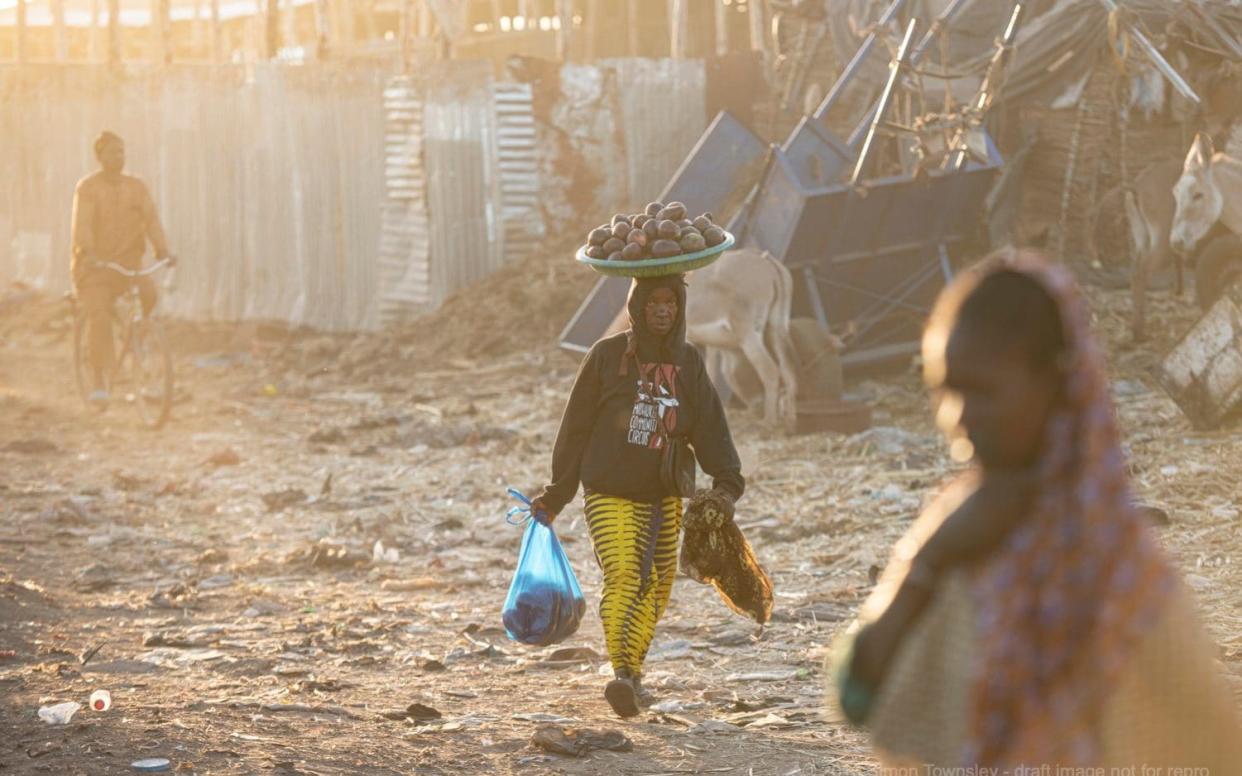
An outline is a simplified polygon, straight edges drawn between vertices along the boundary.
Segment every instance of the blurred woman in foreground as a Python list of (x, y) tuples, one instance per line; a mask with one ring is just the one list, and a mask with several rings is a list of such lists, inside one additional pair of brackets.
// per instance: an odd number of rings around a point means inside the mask
[(924, 338), (925, 377), (936, 401), (937, 424), (947, 433), (955, 460), (973, 460), (972, 470), (938, 498), (896, 546), (892, 561), (860, 615), (861, 630), (844, 641), (836, 667), (842, 709), (850, 721), (867, 726), (885, 765), (1122, 767), (1209, 768), (1212, 775), (1242, 774), (1242, 734), (1227, 684), (1218, 680), (1212, 646), (1194, 614), (1195, 608), (1131, 499), (1100, 353), (1089, 331), (1088, 313), (1067, 270), (1031, 252), (1008, 250), (992, 256), (974, 271), (964, 273), (941, 295)]

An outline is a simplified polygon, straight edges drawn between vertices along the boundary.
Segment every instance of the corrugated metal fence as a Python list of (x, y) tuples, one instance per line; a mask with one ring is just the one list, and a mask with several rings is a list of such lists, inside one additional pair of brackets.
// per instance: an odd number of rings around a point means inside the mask
[[(70, 202), (75, 181), (95, 167), (90, 141), (104, 127), (126, 138), (130, 170), (148, 180), (181, 266), (165, 309), (173, 315), (200, 320), (270, 319), (331, 330), (367, 329), (430, 308), (509, 261), (535, 249), (545, 229), (539, 203), (540, 187), (558, 184), (539, 178), (541, 148), (528, 85), (496, 82), (485, 63), (451, 62), (406, 78), (354, 66), (132, 68), (119, 76), (94, 66), (0, 67), (0, 255), (0, 283), (18, 279), (54, 292), (68, 288)], [(602, 157), (624, 167), (604, 177), (627, 182), (615, 206), (639, 203), (657, 195), (705, 126), (703, 63), (666, 60), (611, 60), (597, 67), (615, 70), (622, 136), (589, 140), (619, 146)]]
[(90, 142), (101, 129), (110, 128), (126, 139), (130, 170), (148, 181), (180, 264), (176, 292), (165, 301), (171, 314), (196, 319), (271, 319), (335, 330), (368, 328), (376, 324), (378, 246), (384, 187), (382, 72), (354, 67), (181, 67), (129, 70), (118, 76), (93, 66), (0, 67), (0, 136), (6, 153), (0, 154), (0, 280), (20, 279), (56, 292), (68, 286), (70, 204), (76, 179), (95, 168)]

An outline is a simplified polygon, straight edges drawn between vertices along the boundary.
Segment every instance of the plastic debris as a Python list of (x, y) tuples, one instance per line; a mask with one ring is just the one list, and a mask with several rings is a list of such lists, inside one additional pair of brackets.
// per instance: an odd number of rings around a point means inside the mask
[(38, 711), (38, 715), (40, 719), (49, 724), (56, 725), (65, 725), (69, 723), (76, 712), (81, 708), (81, 704), (74, 702), (65, 702), (63, 703), (41, 707)]

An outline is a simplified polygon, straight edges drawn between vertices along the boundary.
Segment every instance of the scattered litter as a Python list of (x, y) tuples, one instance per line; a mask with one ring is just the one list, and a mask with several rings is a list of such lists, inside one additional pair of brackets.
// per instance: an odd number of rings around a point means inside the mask
[(216, 575), (202, 580), (198, 582), (197, 586), (199, 590), (212, 590), (231, 586), (234, 581), (232, 576), (228, 575)]
[(800, 672), (798, 669), (789, 669), (785, 670), (761, 671), (754, 672), (730, 674), (726, 677), (726, 681), (731, 682), (762, 682), (785, 681), (796, 678)]
[(241, 464), (241, 457), (237, 452), (230, 448), (226, 448), (215, 453), (206, 459), (203, 465), (214, 467), (218, 467), (235, 466)]
[(73, 586), (77, 592), (96, 592), (107, 589), (116, 585), (113, 569), (101, 563), (94, 563), (81, 570), (75, 575)]
[(187, 650), (165, 647), (160, 647), (138, 656), (138, 660), (162, 667), (181, 667), (197, 663), (219, 660), (226, 657), (225, 653), (212, 649), (191, 649)]
[(109, 691), (100, 689), (93, 692), (90, 697), (90, 708), (95, 711), (100, 712), (108, 711), (111, 707), (112, 701)]
[(214, 565), (223, 563), (227, 561), (229, 557), (228, 551), (216, 548), (212, 548), (202, 552), (195, 560), (195, 563), (201, 565)]
[(63, 703), (41, 707), (38, 711), (38, 717), (43, 721), (49, 724), (56, 725), (64, 725), (68, 724), (76, 712), (81, 708), (81, 704), (74, 702), (63, 702)]
[(580, 730), (564, 729), (554, 724), (540, 726), (532, 736), (531, 744), (545, 751), (570, 756), (581, 757), (595, 750), (605, 750), (623, 752), (633, 751), (633, 743), (623, 734), (618, 731), (585, 729)]
[(30, 438), (11, 442), (5, 446), (4, 451), (14, 453), (34, 455), (57, 453), (60, 449), (55, 444), (48, 440), (40, 438)]
[(1195, 574), (1186, 574), (1185, 579), (1186, 583), (1197, 592), (1204, 592), (1212, 586), (1212, 581), (1205, 577)]
[(433, 577), (425, 576), (408, 579), (392, 579), (381, 582), (381, 590), (393, 592), (408, 592), (422, 590), (434, 589), (442, 586), (443, 582)]
[(399, 551), (395, 548), (385, 548), (382, 540), (376, 540), (372, 550), (372, 562), (376, 564), (383, 563), (387, 563), (394, 564), (399, 562), (400, 556)]
[(535, 712), (533, 713), (518, 713), (513, 715), (511, 719), (538, 723), (557, 724), (561, 725), (570, 724), (575, 724), (577, 720), (543, 712)]
[(270, 492), (264, 494), (260, 497), (270, 513), (298, 504), (306, 502), (309, 498), (303, 490), (294, 488)]
[(315, 444), (337, 444), (346, 441), (346, 434), (342, 429), (333, 427), (334, 428), (327, 428), (319, 429), (309, 435), (308, 442)]
[(162, 772), (170, 770), (171, 766), (170, 760), (163, 758), (145, 758), (131, 762), (131, 768), (137, 771), (144, 772)]
[(688, 730), (688, 733), (693, 734), (738, 733), (742, 728), (730, 723), (717, 720), (705, 720), (695, 725)]
[(693, 656), (693, 644), (687, 640), (674, 640), (666, 642), (659, 642), (650, 649), (647, 660), (654, 662), (676, 660)]
[(298, 549), (288, 554), (285, 559), (285, 564), (300, 565), (307, 565), (315, 568), (330, 569), (350, 568), (369, 563), (372, 559), (370, 554), (344, 546), (333, 544), (325, 539)]
[(249, 606), (243, 611), (242, 616), (250, 618), (283, 614), (287, 611), (287, 607), (273, 601), (265, 599), (253, 599), (249, 602)]
[(583, 647), (569, 647), (555, 650), (544, 660), (547, 662), (584, 662), (600, 660), (602, 659), (601, 655), (591, 648)]
[(402, 709), (385, 711), (380, 714), (385, 718), (391, 720), (412, 720), (416, 722), (424, 722), (442, 719), (442, 715), (440, 711), (430, 706), (421, 703), (415, 702)]
[(26, 748), (25, 752), (28, 757), (32, 759), (38, 758), (61, 750), (61, 746), (51, 741), (48, 741), (38, 745)]
[(665, 714), (678, 714), (698, 708), (703, 708), (707, 704), (697, 701), (693, 702), (671, 699), (655, 704), (650, 707), (652, 711)]
[(925, 445), (928, 440), (924, 437), (899, 428), (884, 426), (877, 426), (855, 435), (849, 438), (850, 445), (859, 450), (870, 450), (881, 455), (895, 455), (904, 452), (910, 448)]

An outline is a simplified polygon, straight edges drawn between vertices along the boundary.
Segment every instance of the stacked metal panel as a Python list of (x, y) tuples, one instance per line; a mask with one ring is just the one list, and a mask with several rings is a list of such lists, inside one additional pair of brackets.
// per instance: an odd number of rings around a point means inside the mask
[(545, 225), (539, 202), (539, 181), (536, 133), (530, 84), (494, 83), (491, 88), (496, 116), (496, 141), (504, 262), (514, 261), (530, 254), (538, 245), (545, 232)]
[(385, 125), (385, 199), (380, 247), (381, 290), (380, 319), (382, 324), (388, 324), (401, 317), (430, 307), (434, 298), (431, 281), (430, 243), (423, 149), (422, 115), (423, 103), (420, 91), (410, 77), (401, 76), (391, 79), (384, 91)]

